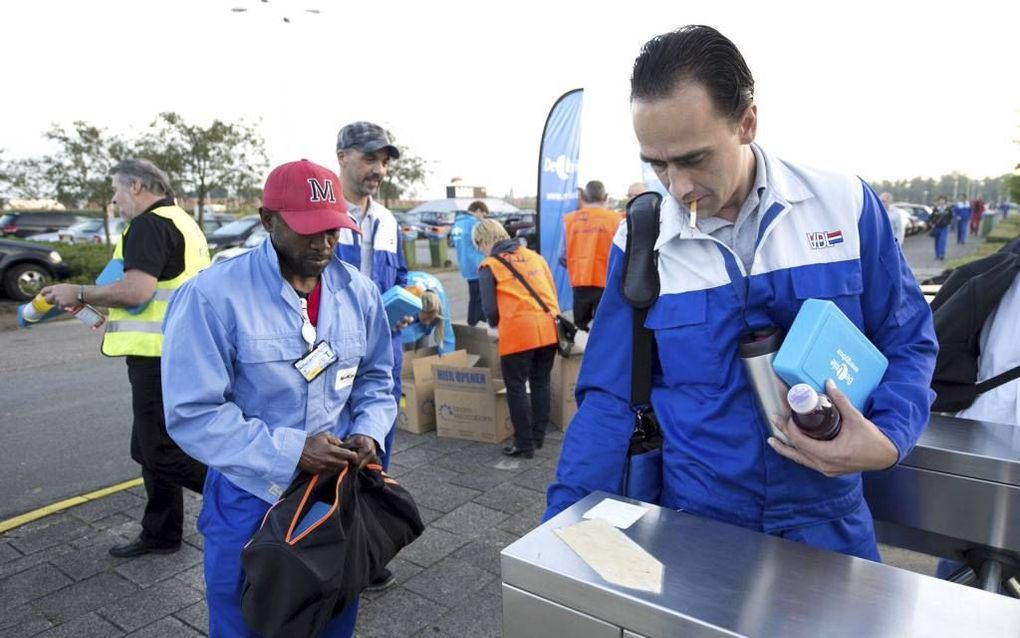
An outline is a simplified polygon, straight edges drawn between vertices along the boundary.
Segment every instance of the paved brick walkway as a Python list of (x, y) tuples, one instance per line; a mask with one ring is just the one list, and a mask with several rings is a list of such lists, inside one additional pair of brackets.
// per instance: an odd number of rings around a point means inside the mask
[[(398, 585), (385, 593), (364, 596), (357, 633), (362, 637), (446, 636), (497, 636), (501, 634), (501, 603), (499, 595), (499, 551), (536, 525), (544, 508), (544, 487), (552, 477), (562, 437), (552, 431), (545, 447), (533, 460), (506, 459), (495, 445), (398, 432), (391, 471), (414, 494), (428, 527), (424, 534), (392, 563)], [(179, 554), (123, 560), (108, 556), (109, 546), (136, 537), (145, 496), (142, 488), (134, 488), (23, 526), (0, 537), (0, 638), (28, 636), (175, 637), (205, 635), (207, 623), (202, 572), (202, 538), (193, 530), (201, 499), (193, 494), (186, 498), (186, 530), (190, 531)]]

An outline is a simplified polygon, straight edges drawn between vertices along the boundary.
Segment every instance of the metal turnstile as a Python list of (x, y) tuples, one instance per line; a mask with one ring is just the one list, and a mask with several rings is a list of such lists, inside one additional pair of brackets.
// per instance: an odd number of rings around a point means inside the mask
[(645, 504), (651, 510), (623, 533), (664, 564), (663, 590), (659, 595), (612, 585), (601, 578), (552, 531), (582, 520), (582, 514), (609, 495), (595, 492), (504, 549), (501, 556), (504, 638), (611, 638), (725, 636), (840, 637), (979, 636), (983, 638), (1020, 636), (1020, 601), (873, 562), (825, 551), (727, 524)]
[[(608, 584), (555, 535), (552, 530), (581, 521), (582, 514), (609, 495), (594, 493), (506, 548), (502, 555), (504, 636), (528, 638), (695, 636), (958, 636), (1020, 636), (1020, 601), (990, 592), (1020, 595), (1020, 427), (934, 415), (913, 451), (894, 469), (864, 475), (865, 491), (880, 542), (929, 554), (954, 558), (966, 564), (949, 582), (783, 540), (730, 525), (645, 504), (651, 510), (624, 533), (665, 565), (663, 593), (650, 594)], [(968, 580), (978, 588), (958, 586)]]
[[(876, 522), (876, 533), (880, 542), (937, 556), (949, 557), (966, 563), (970, 569), (970, 580), (987, 591), (998, 591), (1001, 587), (1014, 596), (1020, 594), (1016, 584), (1007, 583), (1020, 572), (1020, 426), (969, 420), (933, 414), (928, 425), (913, 451), (894, 469), (865, 475), (865, 495)], [(955, 577), (961, 581), (967, 578), (966, 569)]]

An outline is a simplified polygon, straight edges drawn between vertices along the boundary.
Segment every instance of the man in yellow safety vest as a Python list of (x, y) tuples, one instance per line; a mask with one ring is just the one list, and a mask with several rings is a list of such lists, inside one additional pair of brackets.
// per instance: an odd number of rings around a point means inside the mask
[(42, 294), (50, 302), (67, 309), (87, 303), (111, 309), (101, 349), (106, 356), (125, 356), (132, 393), (133, 420), (130, 455), (140, 464), (148, 498), (138, 539), (112, 547), (110, 553), (117, 557), (131, 557), (151, 553), (173, 553), (181, 547), (183, 519), (183, 486), (201, 494), (206, 471), (203, 465), (186, 455), (166, 433), (162, 397), (161, 377), (162, 323), (170, 297), (179, 286), (210, 264), (205, 236), (193, 218), (175, 203), (167, 174), (148, 160), (126, 159), (112, 167), (113, 201), (128, 224), (117, 243), (109, 270), (123, 272), (114, 282), (96, 286), (60, 284), (43, 289)]

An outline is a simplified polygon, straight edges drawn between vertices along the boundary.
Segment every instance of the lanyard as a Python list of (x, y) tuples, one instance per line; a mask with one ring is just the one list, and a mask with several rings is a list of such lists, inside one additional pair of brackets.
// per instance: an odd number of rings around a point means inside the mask
[(312, 324), (309, 317), (306, 298), (300, 297), (299, 299), (301, 316), (302, 316), (301, 336), (306, 343), (309, 351), (313, 349), (316, 337), (316, 328)]

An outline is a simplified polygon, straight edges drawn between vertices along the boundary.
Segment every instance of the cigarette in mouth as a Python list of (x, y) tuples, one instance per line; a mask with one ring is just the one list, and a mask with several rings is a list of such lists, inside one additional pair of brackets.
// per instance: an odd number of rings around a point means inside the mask
[(690, 212), (689, 221), (691, 228), (695, 228), (697, 219), (697, 200), (691, 200), (689, 207)]

